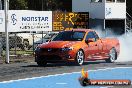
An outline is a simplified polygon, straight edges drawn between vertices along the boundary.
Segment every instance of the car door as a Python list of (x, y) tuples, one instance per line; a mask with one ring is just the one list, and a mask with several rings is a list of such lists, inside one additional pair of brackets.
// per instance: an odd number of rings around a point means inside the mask
[(95, 57), (97, 57), (93, 59), (102, 59), (103, 57), (103, 46), (104, 46), (101, 39), (99, 39), (99, 37), (96, 32), (93, 32), (96, 40), (96, 43), (98, 47), (97, 51), (94, 56)]
[(92, 31), (88, 32), (88, 33), (85, 39), (85, 40), (92, 39), (95, 41), (87, 43), (87, 48), (85, 48), (85, 51), (86, 55), (85, 56), (87, 60), (93, 59), (91, 60), (97, 59), (96, 53), (97, 55), (98, 51), (98, 40), (100, 39), (96, 39), (96, 37), (93, 31)]

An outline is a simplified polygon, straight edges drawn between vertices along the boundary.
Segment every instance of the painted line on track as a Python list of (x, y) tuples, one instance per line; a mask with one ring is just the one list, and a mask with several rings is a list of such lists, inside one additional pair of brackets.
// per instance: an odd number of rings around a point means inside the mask
[(66, 85), (68, 83), (57, 83), (55, 84), (62, 85)]

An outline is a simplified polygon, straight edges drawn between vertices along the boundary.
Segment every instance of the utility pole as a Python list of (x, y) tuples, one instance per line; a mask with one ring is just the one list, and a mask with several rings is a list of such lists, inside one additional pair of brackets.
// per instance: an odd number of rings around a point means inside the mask
[(9, 4), (9, 0), (4, 0), (4, 4), (5, 18), (5, 27), (6, 41), (6, 61), (5, 61), (8, 65), (9, 63), (9, 41), (8, 28), (8, 14)]
[(42, 1), (42, 12), (43, 10), (43, 0)]
[(0, 10), (2, 10), (2, 1), (0, 0)]

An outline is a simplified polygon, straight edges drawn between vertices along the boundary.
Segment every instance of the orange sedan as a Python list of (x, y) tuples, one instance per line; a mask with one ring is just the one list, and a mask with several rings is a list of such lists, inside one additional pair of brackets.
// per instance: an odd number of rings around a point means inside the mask
[(78, 65), (82, 65), (85, 61), (105, 60), (107, 62), (114, 62), (117, 58), (119, 54), (120, 49), (120, 45), (118, 40), (114, 38), (103, 38), (101, 39), (94, 30), (88, 29), (75, 29), (68, 31), (64, 31), (60, 32), (57, 36), (50, 41), (46, 43), (44, 43), (38, 46), (35, 51), (35, 61), (39, 66), (43, 66), (47, 64), (47, 63), (64, 62), (74, 62), (78, 64)]

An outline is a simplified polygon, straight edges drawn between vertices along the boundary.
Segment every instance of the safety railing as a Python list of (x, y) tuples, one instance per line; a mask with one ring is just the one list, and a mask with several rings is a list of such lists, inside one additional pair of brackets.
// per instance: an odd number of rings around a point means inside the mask
[(128, 33), (132, 32), (132, 16), (128, 13), (126, 11), (126, 18), (127, 16), (126, 21), (126, 33)]

